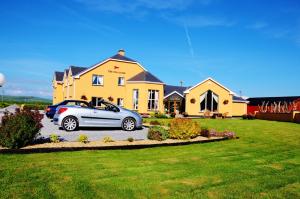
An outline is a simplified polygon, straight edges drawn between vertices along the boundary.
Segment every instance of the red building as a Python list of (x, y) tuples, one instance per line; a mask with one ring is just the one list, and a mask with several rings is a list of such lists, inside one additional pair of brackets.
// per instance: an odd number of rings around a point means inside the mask
[(280, 101), (282, 104), (287, 103), (289, 107), (289, 109), (294, 110), (299, 110), (300, 112), (300, 96), (292, 96), (288, 97), (262, 97), (250, 98), (246, 99), (249, 101), (247, 108), (247, 113), (250, 114), (254, 114), (259, 111), (259, 107), (264, 105), (264, 106), (268, 105), (271, 106), (271, 104), (277, 103), (277, 105)]

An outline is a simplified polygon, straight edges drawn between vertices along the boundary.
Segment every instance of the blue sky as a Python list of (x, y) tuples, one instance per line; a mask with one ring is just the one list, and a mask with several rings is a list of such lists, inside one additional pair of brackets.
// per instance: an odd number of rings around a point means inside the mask
[(31, 95), (51, 98), (51, 83), (53, 72), (57, 70), (62, 70), (70, 65), (83, 66), (87, 67), (115, 54), (117, 50), (123, 48), (126, 52), (126, 56), (137, 60), (152, 73), (168, 84), (178, 85), (181, 79), (186, 86), (193, 85), (208, 77), (213, 78), (237, 93), (241, 91), (244, 96), (277, 96), (300, 95), (299, 83), (300, 69), (300, 0), (232, 0), (228, 1), (222, 0), (137, 0), (133, 1), (121, 0), (22, 0), (1, 1), (0, 12), (0, 73), (4, 73), (8, 77), (4, 93), (14, 95)]

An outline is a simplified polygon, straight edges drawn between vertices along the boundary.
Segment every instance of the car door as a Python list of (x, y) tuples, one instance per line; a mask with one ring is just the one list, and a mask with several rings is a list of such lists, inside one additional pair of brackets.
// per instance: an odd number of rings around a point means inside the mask
[(121, 120), (122, 116), (121, 116), (120, 112), (109, 110), (105, 109), (105, 107), (100, 107), (98, 108), (93, 108), (91, 114), (91, 122), (96, 125), (94, 126), (105, 127), (120, 127), (121, 125)]

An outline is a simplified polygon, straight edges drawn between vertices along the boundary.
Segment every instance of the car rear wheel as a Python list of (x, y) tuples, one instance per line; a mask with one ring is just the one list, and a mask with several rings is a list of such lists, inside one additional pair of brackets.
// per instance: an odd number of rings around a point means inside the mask
[(127, 131), (131, 131), (134, 130), (136, 125), (135, 124), (135, 120), (132, 118), (125, 118), (122, 123), (122, 126), (123, 130)]
[(62, 126), (64, 130), (68, 131), (72, 131), (77, 130), (77, 129), (79, 125), (77, 119), (74, 117), (69, 116), (65, 118), (64, 118), (62, 122)]

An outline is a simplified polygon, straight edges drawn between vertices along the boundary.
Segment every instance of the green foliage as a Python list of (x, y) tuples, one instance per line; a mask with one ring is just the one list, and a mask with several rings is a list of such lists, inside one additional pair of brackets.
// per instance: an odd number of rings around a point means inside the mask
[(43, 117), (44, 116), (37, 111), (35, 111), (25, 110), (21, 111), (17, 109), (15, 114), (5, 114), (2, 119), (2, 125), (0, 128), (0, 144), (5, 147), (15, 149), (19, 148), (24, 147), (32, 143), (39, 134), (39, 132), (42, 127), (41, 121)]
[(134, 141), (134, 138), (133, 137), (129, 137), (128, 136), (127, 141), (132, 142)]
[(10, 105), (9, 103), (5, 102), (0, 102), (0, 108), (4, 108)]
[(245, 119), (251, 120), (255, 119), (255, 116), (252, 114), (246, 114), (242, 115), (242, 118)]
[(48, 105), (36, 104), (23, 104), (22, 107), (23, 105), (23, 109), (38, 110), (45, 110)]
[(55, 134), (51, 134), (49, 137), (51, 142), (54, 143), (59, 143), (60, 141), (59, 136)]
[(161, 123), (159, 121), (155, 120), (151, 121), (150, 120), (150, 125), (161, 125)]
[(158, 126), (153, 126), (152, 128), (151, 126), (148, 132), (148, 139), (152, 140), (156, 140), (161, 141), (165, 140), (169, 138), (169, 134), (167, 130), (162, 127)]
[(114, 142), (114, 140), (109, 136), (105, 136), (103, 139), (104, 144), (105, 143)]
[(88, 137), (86, 135), (82, 134), (80, 136), (79, 134), (78, 141), (84, 143), (88, 143), (89, 141), (88, 142)]
[(193, 138), (199, 135), (200, 133), (200, 126), (197, 122), (190, 119), (182, 118), (175, 118), (177, 119), (173, 119), (170, 123), (170, 131), (169, 129), (170, 138), (177, 139), (188, 139)]

